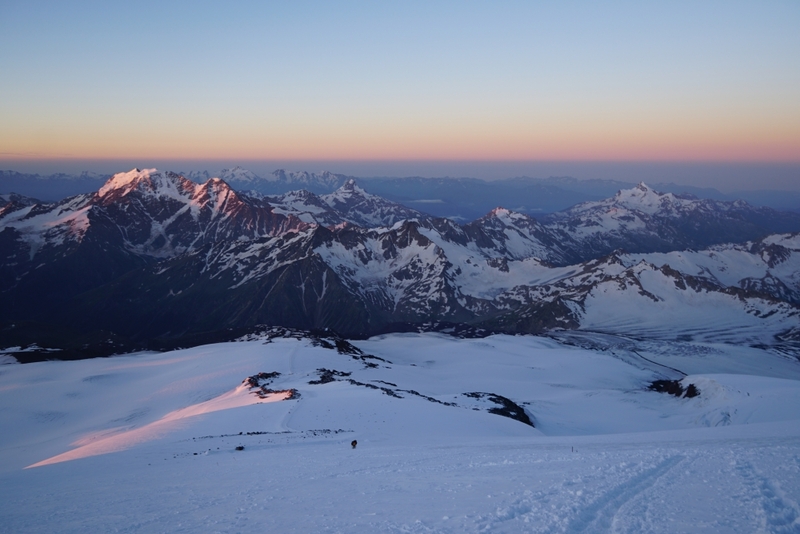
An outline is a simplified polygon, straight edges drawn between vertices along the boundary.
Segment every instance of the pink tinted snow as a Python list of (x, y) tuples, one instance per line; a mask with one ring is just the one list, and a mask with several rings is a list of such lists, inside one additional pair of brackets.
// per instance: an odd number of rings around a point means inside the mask
[(285, 400), (292, 394), (289, 390), (270, 394), (263, 398), (252, 394), (248, 383), (243, 383), (235, 389), (213, 399), (170, 412), (160, 419), (142, 427), (117, 433), (108, 429), (84, 436), (75, 442), (77, 448), (30, 465), (24, 469), (37, 467), (126, 450), (141, 443), (161, 438), (180, 425), (183, 420), (200, 415), (255, 404), (275, 402)]

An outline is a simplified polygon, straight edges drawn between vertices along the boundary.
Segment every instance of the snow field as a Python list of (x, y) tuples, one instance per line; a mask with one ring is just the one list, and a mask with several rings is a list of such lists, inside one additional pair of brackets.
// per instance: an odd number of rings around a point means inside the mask
[(698, 292), (690, 290), (676, 291), (674, 280), (659, 271), (642, 269), (638, 277), (643, 289), (659, 300), (646, 295), (639, 295), (639, 288), (631, 285), (622, 290), (616, 281), (599, 283), (591, 292), (585, 302), (581, 322), (581, 329), (630, 334), (645, 338), (692, 339), (700, 341), (739, 344), (774, 344), (776, 334), (784, 332), (795, 326), (798, 320), (796, 308), (786, 304), (776, 310), (775, 304), (766, 300), (758, 299), (744, 300), (724, 293), (704, 291)]
[[(786, 427), (759, 425), (732, 436), (717, 428), (700, 430), (705, 440), (684, 432), (666, 432), (646, 435), (651, 441), (629, 443), (626, 439), (566, 438), (490, 438), (454, 439), (449, 443), (362, 444), (354, 451), (348, 445), (350, 434), (327, 437), (295, 434), (176, 440), (169, 443), (151, 443), (132, 450), (3, 475), (3, 532), (79, 531), (132, 532), (244, 532), (254, 530), (316, 532), (797, 532), (800, 435), (783, 436)], [(237, 444), (245, 444), (245, 451), (232, 451)]]
[[(463, 341), (436, 334), (394, 334), (352, 343), (375, 358), (360, 359), (293, 338), (220, 344), (159, 354), (146, 353), (72, 362), (0, 366), (0, 532), (199, 532), (291, 531), (313, 532), (800, 532), (800, 364), (764, 350), (718, 345), (642, 342), (577, 332), (573, 337), (607, 350), (582, 349), (547, 338), (500, 336)], [(260, 399), (242, 387), (242, 380), (260, 372), (280, 372), (266, 387), (276, 390), (296, 389), (300, 396), (293, 400)], [(488, 412), (492, 401), (463, 395), (472, 392), (499, 394), (523, 407), (537, 428)], [(700, 397), (684, 399), (644, 390), (651, 380), (684, 377), (671, 366), (691, 374), (682, 380), (701, 389)], [(39, 462), (80, 450), (93, 454), (26, 469)], [(335, 371), (330, 382), (309, 385), (323, 376), (319, 369)], [(113, 450), (91, 449), (105, 439), (117, 445)]]

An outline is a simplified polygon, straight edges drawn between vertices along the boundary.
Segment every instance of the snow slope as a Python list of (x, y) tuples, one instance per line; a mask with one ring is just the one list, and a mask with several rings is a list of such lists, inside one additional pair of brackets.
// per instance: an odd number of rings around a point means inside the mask
[(404, 220), (426, 218), (427, 216), (417, 211), (368, 193), (356, 185), (354, 180), (350, 179), (334, 192), (320, 197), (330, 208), (341, 214), (343, 219), (357, 225), (364, 227), (370, 227), (392, 225)]
[[(394, 334), (349, 344), (334, 340), (251, 337), (248, 341), (199, 347), (162, 354), (142, 353), (103, 359), (2, 366), (0, 372), (0, 531), (242, 532), (251, 530), (317, 532), (798, 532), (800, 523), (800, 364), (775, 353), (746, 347), (673, 342), (669, 348), (625, 339), (577, 332), (563, 339), (503, 336), (466, 340), (431, 334)], [(679, 379), (700, 389), (700, 397), (679, 398), (645, 389), (653, 379)], [(499, 408), (499, 397), (518, 405), (536, 427), (487, 411)], [(258, 389), (242, 381), (262, 373)], [(688, 377), (679, 367), (691, 363)], [(292, 400), (278, 400), (293, 389)]]
[(564, 211), (547, 215), (542, 220), (549, 231), (560, 232), (574, 254), (585, 260), (608, 254), (615, 250), (621, 249), (631, 252), (666, 252), (677, 250), (705, 248), (717, 244), (759, 239), (770, 233), (797, 231), (798, 220), (795, 214), (778, 212), (765, 208), (756, 208), (742, 201), (724, 202), (658, 192), (640, 182), (635, 188), (619, 190), (613, 197), (597, 201), (584, 202)]
[(53, 204), (13, 205), (16, 209), (0, 210), (0, 231), (7, 229), (16, 231), (29, 250), (31, 260), (44, 248), (56, 249), (66, 243), (79, 244), (92, 226), (102, 234), (101, 242), (115, 245), (119, 239), (126, 250), (140, 255), (166, 258), (195, 250), (209, 243), (250, 239), (308, 227), (299, 220), (273, 213), (270, 207), (250, 203), (249, 197), (241, 197), (220, 178), (212, 178), (201, 184), (194, 183), (180, 175), (155, 169), (135, 169), (113, 175), (95, 194), (78, 195)]
[[(427, 216), (363, 191), (350, 179), (332, 193), (320, 196), (302, 190), (274, 197), (238, 193), (218, 177), (199, 184), (171, 172), (135, 169), (112, 176), (96, 194), (74, 197), (57, 204), (33, 204), (15, 201), (0, 207), (0, 290), (7, 297), (0, 318), (7, 325), (33, 321), (41, 325), (65, 325), (105, 341), (107, 331), (115, 333), (121, 346), (144, 347), (133, 340), (266, 323), (305, 328), (334, 328), (352, 335), (384, 332), (403, 324), (437, 321), (462, 322), (497, 331), (535, 333), (566, 327), (663, 339), (694, 339), (752, 344), (794, 343), (800, 339), (800, 258), (797, 234), (777, 234), (739, 245), (716, 245), (698, 252), (675, 245), (698, 242), (705, 229), (714, 229), (713, 243), (729, 232), (739, 240), (750, 234), (729, 220), (743, 206), (684, 198), (655, 192), (643, 184), (606, 200), (583, 204), (545, 223), (500, 207), (465, 226)], [(9, 333), (6, 345), (42, 343), (38, 333)], [(52, 345), (63, 349), (73, 342), (64, 333)], [(642, 253), (608, 252), (625, 244)], [(149, 317), (162, 314), (154, 320), (130, 321), (131, 316)]]
[(644, 260), (659, 265), (668, 265), (673, 269), (694, 276), (707, 278), (720, 285), (754, 289), (787, 301), (800, 305), (800, 234), (774, 234), (758, 241), (739, 244), (718, 245), (705, 250), (698, 251), (690, 250), (666, 253), (634, 254), (628, 256), (632, 262)]
[(9, 211), (0, 216), (0, 228), (12, 228), (16, 230), (29, 249), (29, 258), (33, 259), (40, 250), (46, 246), (58, 247), (71, 242), (78, 242), (83, 238), (90, 225), (88, 212), (92, 209), (91, 195), (80, 195), (65, 200), (51, 208), (51, 205), (31, 204), (18, 210)]
[(250, 195), (262, 198), (271, 206), (276, 213), (293, 216), (307, 223), (316, 223), (325, 226), (334, 226), (345, 222), (366, 228), (382, 226), (390, 226), (400, 221), (411, 219), (423, 220), (429, 217), (425, 214), (369, 193), (357, 186), (354, 180), (350, 179), (332, 193), (320, 196), (304, 189), (291, 191), (278, 196), (265, 196), (251, 190)]
[(735, 343), (758, 344), (775, 343), (775, 337), (796, 327), (800, 319), (797, 308), (758, 298), (745, 299), (725, 292), (687, 287), (679, 288), (680, 280), (644, 262), (625, 271), (636, 275), (626, 277), (639, 283), (626, 285), (618, 280), (603, 282), (594, 287), (584, 301), (580, 328), (665, 339), (694, 339)]

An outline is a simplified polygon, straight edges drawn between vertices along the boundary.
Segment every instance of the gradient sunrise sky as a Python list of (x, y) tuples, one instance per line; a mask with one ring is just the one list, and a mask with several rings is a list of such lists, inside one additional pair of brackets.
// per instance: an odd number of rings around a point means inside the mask
[(14, 161), (66, 159), (182, 160), (559, 161), (698, 162), (798, 164), (800, 158), (800, 1), (537, 2), (529, 1), (324, 2), (320, 1), (138, 2), (6, 0), (0, 3), (0, 162), (12, 168)]

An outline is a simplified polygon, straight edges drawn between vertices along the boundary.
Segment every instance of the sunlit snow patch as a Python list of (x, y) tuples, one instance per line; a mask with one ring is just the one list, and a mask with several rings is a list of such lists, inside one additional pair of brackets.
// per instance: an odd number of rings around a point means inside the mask
[(72, 444), (81, 445), (74, 449), (28, 466), (25, 469), (58, 463), (125, 450), (138, 444), (160, 438), (176, 428), (182, 420), (204, 414), (255, 404), (282, 401), (292, 397), (293, 392), (289, 390), (265, 394), (259, 391), (254, 396), (251, 383), (247, 378), (243, 383), (233, 390), (207, 401), (196, 404), (170, 412), (160, 419), (142, 427), (109, 435), (107, 430), (85, 436)]

